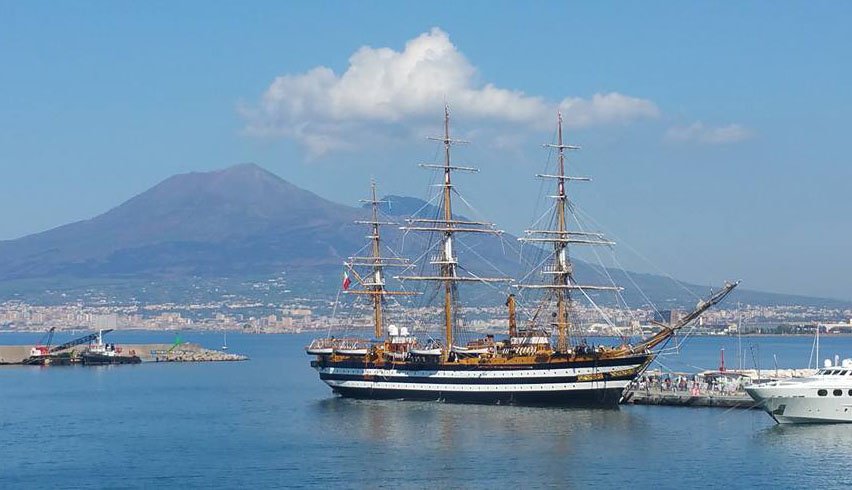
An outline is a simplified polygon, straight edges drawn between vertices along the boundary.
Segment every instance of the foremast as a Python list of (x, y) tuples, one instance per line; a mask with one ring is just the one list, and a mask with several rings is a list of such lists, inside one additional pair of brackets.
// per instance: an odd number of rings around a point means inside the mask
[[(371, 194), (369, 199), (363, 199), (359, 201), (370, 204), (371, 215), (369, 220), (356, 220), (355, 224), (364, 224), (370, 226), (370, 234), (366, 236), (370, 241), (370, 248), (371, 252), (369, 256), (358, 256), (350, 257), (345, 263), (346, 268), (351, 272), (363, 289), (350, 290), (344, 291), (348, 294), (361, 294), (370, 296), (373, 304), (374, 335), (376, 339), (381, 339), (384, 334), (384, 311), (383, 304), (386, 296), (397, 295), (411, 295), (415, 293), (403, 291), (393, 291), (385, 289), (384, 267), (398, 267), (407, 268), (411, 266), (406, 259), (397, 257), (383, 257), (381, 253), (381, 238), (380, 227), (384, 225), (394, 225), (394, 222), (380, 221), (378, 205), (389, 202), (377, 199), (376, 183), (374, 179), (371, 183)], [(358, 273), (358, 267), (366, 267), (370, 270), (369, 274), (362, 275)]]
[(546, 289), (550, 297), (556, 300), (555, 320), (550, 324), (557, 329), (557, 353), (567, 353), (571, 344), (570, 339), (571, 321), (569, 315), (572, 305), (572, 291), (597, 290), (619, 291), (621, 288), (614, 286), (579, 285), (573, 281), (573, 267), (569, 253), (569, 244), (598, 245), (614, 246), (613, 242), (605, 240), (602, 234), (579, 231), (570, 231), (568, 225), (569, 201), (565, 184), (570, 181), (591, 181), (586, 177), (577, 177), (566, 175), (565, 150), (580, 150), (578, 146), (563, 143), (562, 115), (560, 111), (557, 120), (557, 143), (543, 146), (557, 150), (557, 174), (537, 174), (537, 177), (556, 181), (556, 194), (552, 197), (555, 201), (553, 223), (549, 229), (525, 230), (526, 236), (518, 239), (525, 242), (550, 243), (553, 247), (553, 260), (550, 266), (543, 269), (542, 273), (552, 276), (551, 282), (543, 284), (520, 284), (519, 288)]
[(457, 302), (458, 283), (463, 281), (480, 282), (495, 282), (509, 280), (505, 278), (488, 278), (476, 276), (464, 276), (458, 274), (458, 260), (454, 250), (454, 236), (459, 233), (473, 233), (502, 234), (501, 230), (495, 229), (493, 223), (454, 219), (453, 214), (452, 196), (455, 191), (452, 179), (453, 172), (457, 171), (474, 173), (479, 171), (474, 167), (454, 165), (451, 159), (451, 149), (454, 145), (468, 142), (451, 138), (449, 107), (445, 105), (443, 130), (443, 136), (428, 138), (442, 143), (444, 159), (443, 163), (427, 163), (419, 165), (424, 168), (440, 171), (443, 177), (441, 186), (441, 209), (438, 217), (434, 219), (411, 218), (406, 220), (407, 225), (400, 228), (406, 231), (441, 233), (441, 248), (438, 254), (430, 260), (430, 264), (438, 267), (439, 276), (399, 276), (400, 280), (430, 281), (439, 282), (443, 291), (443, 326), (445, 343), (442, 353), (443, 361), (448, 360), (454, 341), (454, 332), (458, 307)]

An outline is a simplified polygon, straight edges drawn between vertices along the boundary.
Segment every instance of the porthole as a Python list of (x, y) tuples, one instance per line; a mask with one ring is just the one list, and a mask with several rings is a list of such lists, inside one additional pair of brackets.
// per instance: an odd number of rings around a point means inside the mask
[(848, 395), (851, 396), (852, 396), (852, 390), (851, 388), (848, 392)]
[(834, 396), (842, 396), (842, 392), (843, 393), (841, 389), (835, 389), (833, 392)]
[(827, 390), (823, 389), (819, 389), (817, 394), (819, 395), (817, 396), (827, 396)]

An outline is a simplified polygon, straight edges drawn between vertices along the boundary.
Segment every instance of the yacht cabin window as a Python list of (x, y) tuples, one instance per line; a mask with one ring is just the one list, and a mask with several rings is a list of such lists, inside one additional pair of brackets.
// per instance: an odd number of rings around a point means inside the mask
[(817, 391), (818, 396), (827, 396), (827, 390), (823, 389), (821, 389)]

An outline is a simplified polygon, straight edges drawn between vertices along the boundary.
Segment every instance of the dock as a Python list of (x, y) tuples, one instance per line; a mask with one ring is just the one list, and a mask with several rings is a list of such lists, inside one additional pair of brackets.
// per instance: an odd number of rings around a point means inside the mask
[(695, 394), (689, 391), (631, 388), (625, 394), (622, 404), (675, 406), (690, 407), (710, 407), (752, 409), (758, 408), (754, 400), (744, 391), (738, 391), (727, 393), (713, 391)]

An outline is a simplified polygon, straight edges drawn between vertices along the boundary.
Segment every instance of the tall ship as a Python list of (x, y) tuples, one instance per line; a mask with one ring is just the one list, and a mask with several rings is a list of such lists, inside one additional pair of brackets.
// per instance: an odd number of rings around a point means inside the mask
[[(614, 245), (601, 235), (569, 227), (572, 208), (567, 192), (569, 182), (590, 180), (566, 174), (566, 152), (579, 147), (563, 144), (561, 113), (558, 118), (556, 143), (548, 145), (556, 154), (555, 171), (536, 176), (554, 184), (553, 204), (540, 222), (548, 225), (528, 231), (521, 241), (530, 244), (544, 256), (524, 277), (541, 276), (541, 282), (475, 275), (460, 263), (456, 248), (458, 235), (501, 235), (491, 222), (469, 220), (454, 213), (455, 198), (459, 198), (453, 176), (458, 172), (476, 172), (475, 168), (454, 164), (450, 150), (462, 141), (451, 138), (449, 110), (445, 107), (443, 135), (434, 139), (440, 142), (443, 162), (420, 165), (437, 173), (436, 214), (427, 218), (415, 216), (405, 220), (404, 233), (427, 233), (432, 252), (419, 272), (404, 258), (383, 253), (381, 227), (392, 223), (381, 216), (374, 182), (369, 200), (370, 219), (359, 222), (369, 228), (369, 253), (349, 258), (346, 263), (345, 293), (369, 297), (374, 339), (330, 336), (317, 338), (306, 349), (321, 380), (340, 396), (357, 398), (431, 400), (454, 402), (616, 406), (630, 383), (649, 366), (657, 354), (654, 350), (711, 307), (721, 302), (738, 284), (732, 282), (698, 303), (694, 309), (672, 324), (658, 324), (659, 332), (632, 343), (625, 338), (615, 346), (591, 346), (575, 332), (577, 301), (594, 295), (621, 291), (620, 287), (577, 283), (569, 247)], [(505, 335), (470, 339), (461, 314), (460, 292), (468, 292), (472, 286), (507, 285), (505, 318), (509, 326)], [(401, 288), (392, 291), (386, 287), (385, 269), (392, 267), (403, 270), (396, 278), (400, 284), (425, 283), (428, 296), (437, 299), (437, 319), (424, 326), (410, 315), (404, 316), (405, 325), (389, 324), (385, 319), (387, 301), (416, 293)], [(530, 304), (523, 321), (519, 321), (519, 297)], [(442, 331), (439, 338), (422, 338), (424, 327)]]

